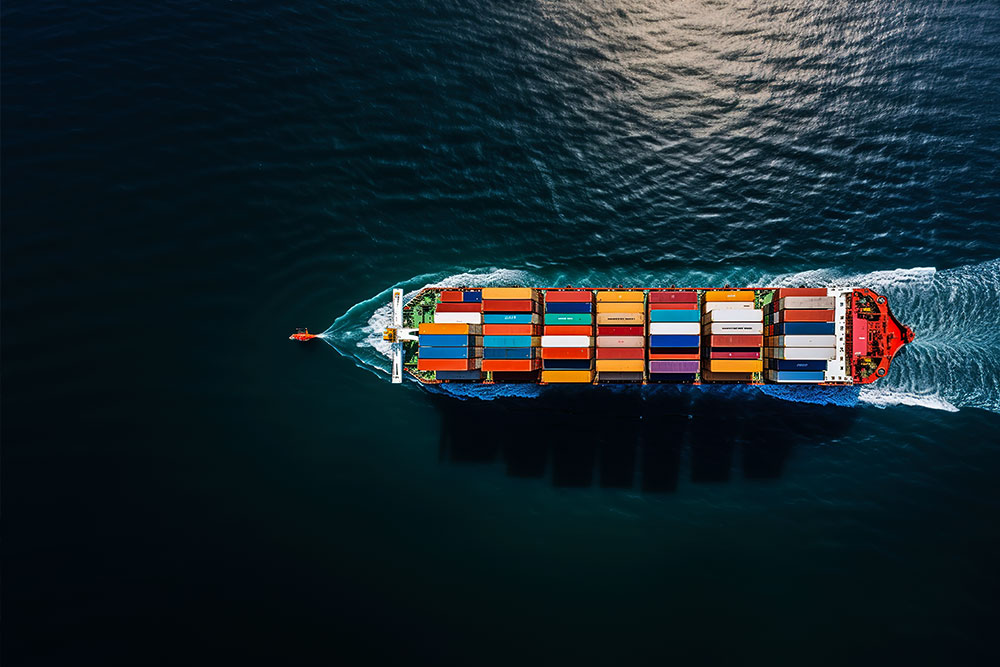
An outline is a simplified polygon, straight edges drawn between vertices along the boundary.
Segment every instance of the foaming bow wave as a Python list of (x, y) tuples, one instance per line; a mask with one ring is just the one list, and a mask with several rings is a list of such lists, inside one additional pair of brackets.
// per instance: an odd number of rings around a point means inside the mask
[[(424, 274), (394, 286), (404, 288), (407, 299), (425, 286), (463, 286), (476, 287), (545, 284), (605, 284), (629, 278), (629, 284), (689, 284), (689, 278), (703, 284), (734, 284), (842, 286), (868, 287), (887, 296), (894, 314), (916, 332), (916, 341), (906, 346), (893, 363), (889, 375), (873, 384), (860, 387), (829, 388), (808, 386), (766, 385), (759, 390), (781, 400), (843, 406), (866, 405), (881, 407), (904, 405), (951, 411), (970, 406), (1000, 413), (1000, 343), (996, 334), (1000, 327), (1000, 259), (942, 271), (931, 268), (916, 268), (855, 274), (826, 269), (770, 276), (751, 271), (716, 277), (696, 273), (689, 276), (615, 275), (611, 281), (592, 275), (568, 275), (559, 268), (543, 269), (537, 274), (517, 270), (490, 268), (454, 274)], [(382, 332), (391, 320), (391, 288), (351, 308), (322, 334), (324, 340), (361, 367), (388, 378), (390, 345), (382, 340)], [(531, 385), (447, 385), (436, 390), (461, 398), (534, 397), (544, 393), (544, 388)]]

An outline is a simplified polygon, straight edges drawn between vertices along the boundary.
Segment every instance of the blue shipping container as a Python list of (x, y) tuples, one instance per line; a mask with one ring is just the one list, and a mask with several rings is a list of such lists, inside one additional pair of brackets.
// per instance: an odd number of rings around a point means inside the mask
[(526, 347), (517, 347), (513, 348), (507, 347), (488, 347), (483, 349), (483, 359), (500, 359), (521, 360), (533, 358), (534, 348)]
[(776, 381), (790, 382), (817, 381), (823, 381), (826, 374), (822, 371), (775, 371), (776, 377)]
[(774, 369), (778, 371), (823, 371), (827, 370), (828, 362), (821, 360), (787, 360), (773, 359), (771, 362)]
[(472, 370), (470, 371), (436, 371), (435, 374), (437, 380), (481, 380), (481, 370)]
[(589, 370), (592, 366), (592, 360), (586, 359), (577, 360), (567, 359), (547, 359), (543, 361), (543, 370)]
[(700, 336), (694, 335), (653, 335), (649, 337), (649, 347), (679, 347), (690, 348), (699, 346)]
[(571, 314), (583, 314), (592, 312), (592, 303), (570, 302), (555, 302), (553, 303), (546, 303), (545, 310), (548, 313)]
[(652, 310), (649, 312), (650, 322), (700, 322), (700, 312), (697, 310)]
[(456, 347), (467, 346), (474, 343), (474, 336), (462, 335), (434, 334), (424, 334), (418, 336), (419, 344), (420, 348), (427, 347)]
[(468, 303), (478, 303), (482, 302), (482, 298), (481, 291), (464, 291), (463, 294), (463, 302)]
[(469, 358), (470, 351), (476, 348), (462, 347), (420, 347), (418, 351), (418, 357), (426, 359), (464, 359)]
[(483, 337), (483, 347), (503, 347), (507, 348), (524, 347), (530, 348), (532, 344), (532, 337), (527, 335), (517, 336), (489, 335)]
[(529, 324), (533, 323), (533, 313), (484, 313), (483, 317), (486, 324)]
[(835, 324), (832, 322), (788, 322), (776, 324), (774, 335), (831, 335), (835, 334)]

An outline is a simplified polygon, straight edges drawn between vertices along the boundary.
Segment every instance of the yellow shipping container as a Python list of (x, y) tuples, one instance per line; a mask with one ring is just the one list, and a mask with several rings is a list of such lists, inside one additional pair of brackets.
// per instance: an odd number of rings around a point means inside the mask
[(605, 302), (597, 304), (597, 313), (621, 313), (644, 312), (644, 304), (640, 302)]
[(593, 380), (593, 371), (589, 370), (543, 370), (541, 376), (541, 382), (546, 383), (591, 383)]
[(645, 314), (642, 312), (637, 312), (633, 313), (598, 313), (597, 318), (598, 325), (642, 325), (645, 321)]
[(747, 373), (762, 372), (762, 360), (749, 360), (727, 359), (721, 360), (717, 359), (710, 361), (710, 371), (717, 373)]
[(536, 298), (536, 289), (530, 288), (501, 287), (503, 288), (482, 288), (482, 299), (505, 299), (509, 300), (530, 299)]
[(643, 291), (599, 291), (596, 295), (597, 302), (632, 302), (643, 303), (645, 295)]
[(438, 335), (478, 335), (481, 330), (481, 325), (476, 324), (454, 323), (420, 323), (418, 328), (419, 334)]
[(645, 361), (640, 359), (630, 360), (598, 359), (596, 362), (596, 370), (608, 372), (644, 372)]
[(751, 290), (714, 290), (705, 292), (704, 301), (709, 302), (725, 302), (730, 301), (735, 302), (739, 301), (743, 302), (748, 301), (752, 302), (754, 299), (754, 292)]

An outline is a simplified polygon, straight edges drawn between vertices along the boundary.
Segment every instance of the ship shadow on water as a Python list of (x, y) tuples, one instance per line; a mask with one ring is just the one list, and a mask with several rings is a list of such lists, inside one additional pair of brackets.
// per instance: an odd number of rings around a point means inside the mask
[(766, 396), (753, 389), (633, 388), (608, 389), (587, 387), (553, 391), (532, 399), (506, 398), (484, 401), (435, 396), (430, 398), (441, 416), (440, 460), (456, 464), (503, 463), (509, 477), (548, 479), (557, 487), (599, 487), (636, 490), (648, 493), (675, 492), (682, 475), (696, 483), (728, 482), (736, 475), (748, 481), (780, 478), (796, 446), (820, 446), (842, 437), (854, 423), (854, 409), (789, 402)]

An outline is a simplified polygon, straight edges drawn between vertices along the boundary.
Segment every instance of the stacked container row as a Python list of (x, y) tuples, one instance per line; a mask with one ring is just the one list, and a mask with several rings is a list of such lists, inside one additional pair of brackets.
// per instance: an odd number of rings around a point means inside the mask
[(645, 292), (628, 290), (630, 291), (602, 291), (596, 293), (596, 318), (597, 322), (596, 357), (596, 367), (599, 381), (644, 381), (645, 361)]
[(594, 380), (594, 339), (593, 292), (589, 290), (547, 290), (544, 300), (544, 324), (541, 353), (543, 366), (542, 381), (549, 383), (588, 383)]
[(702, 316), (702, 334), (706, 339), (702, 347), (703, 353), (702, 380), (710, 382), (752, 382), (755, 374), (763, 371), (762, 351), (763, 339), (763, 311), (755, 306), (755, 292), (751, 290), (710, 290), (705, 292)]
[(649, 356), (648, 367), (650, 380), (661, 382), (687, 382), (695, 380), (700, 369), (699, 354), (701, 340), (697, 291), (651, 291), (648, 296), (648, 330)]
[(835, 311), (835, 297), (828, 296), (825, 288), (788, 288), (775, 290), (767, 307), (765, 347), (768, 370), (766, 376), (769, 381), (779, 383), (816, 383), (824, 381), (829, 362), (836, 358)]
[(481, 303), (482, 297), (480, 290), (448, 290), (440, 292), (440, 302), (436, 305), (433, 323), (420, 323), (418, 329), (418, 355), (417, 368), (421, 371), (434, 371), (437, 380), (480, 380), (483, 348)]
[(539, 291), (533, 288), (484, 288), (482, 292), (483, 306), (483, 371), (504, 373), (511, 372), (529, 372), (538, 370), (541, 361), (537, 353), (540, 339), (540, 313)]

